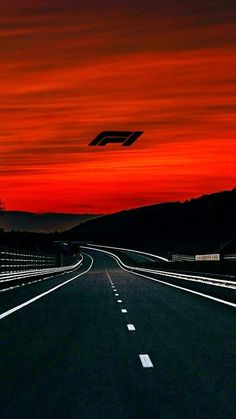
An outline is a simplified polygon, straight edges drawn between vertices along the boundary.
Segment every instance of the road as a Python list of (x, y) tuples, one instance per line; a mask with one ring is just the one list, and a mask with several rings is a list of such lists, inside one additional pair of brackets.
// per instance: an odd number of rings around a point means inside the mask
[(235, 319), (235, 308), (146, 279), (121, 269), (111, 256), (96, 251), (86, 250), (83, 267), (74, 272), (61, 275), (47, 281), (37, 283), (0, 294), (0, 338), (1, 345), (0, 368), (1, 379), (0, 398), (0, 419), (37, 419), (41, 418), (92, 419), (235, 419), (235, 346), (236, 338)]

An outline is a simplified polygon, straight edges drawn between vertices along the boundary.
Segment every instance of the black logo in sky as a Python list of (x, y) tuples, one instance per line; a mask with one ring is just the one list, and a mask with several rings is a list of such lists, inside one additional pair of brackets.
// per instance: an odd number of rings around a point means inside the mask
[(121, 143), (123, 147), (124, 146), (131, 146), (143, 132), (141, 131), (103, 131), (94, 138), (89, 144), (89, 146), (104, 146), (108, 144), (109, 143)]

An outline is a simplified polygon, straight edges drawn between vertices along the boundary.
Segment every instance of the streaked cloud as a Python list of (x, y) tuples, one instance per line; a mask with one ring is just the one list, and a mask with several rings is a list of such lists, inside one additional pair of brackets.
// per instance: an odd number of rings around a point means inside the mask
[[(11, 0), (2, 7), (0, 41), (1, 58), (0, 73), (0, 109), (1, 195), (9, 209), (73, 211), (86, 206), (94, 212), (103, 212), (167, 200), (182, 199), (208, 192), (230, 188), (235, 185), (236, 144), (235, 139), (235, 44), (231, 3), (203, 1), (165, 1), (144, 3), (140, 1), (127, 3), (90, 1), (86, 5), (70, 0), (50, 1)], [(109, 146), (102, 149), (87, 147), (90, 140), (99, 132), (108, 129), (144, 130), (144, 134), (130, 150)]]

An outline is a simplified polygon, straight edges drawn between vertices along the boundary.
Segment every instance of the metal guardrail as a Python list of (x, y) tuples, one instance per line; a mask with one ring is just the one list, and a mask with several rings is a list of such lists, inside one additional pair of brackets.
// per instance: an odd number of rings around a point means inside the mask
[(34, 270), (45, 268), (49, 268), (58, 266), (58, 260), (57, 256), (52, 254), (38, 253), (31, 251), (19, 249), (15, 249), (8, 247), (4, 246), (0, 246), (0, 273), (9, 273), (21, 271)]
[(78, 268), (82, 265), (83, 261), (83, 255), (77, 255), (75, 261), (71, 264), (66, 266), (50, 268), (44, 268), (24, 271), (20, 271), (12, 273), (0, 273), (0, 292), (9, 290), (23, 286), (29, 284), (51, 278), (52, 276), (72, 271)]
[(236, 260), (236, 254), (228, 254), (224, 255), (223, 259), (226, 260)]
[(172, 257), (171, 258), (172, 262), (183, 261), (195, 261), (195, 255), (186, 255), (176, 254), (172, 254)]
[(219, 253), (211, 253), (213, 254), (208, 254), (188, 255), (176, 254), (172, 254), (171, 259), (172, 262), (190, 261), (188, 262), (194, 261), (198, 262), (205, 261), (213, 261), (211, 262), (222, 260), (236, 260), (236, 254), (230, 254), (222, 255)]
[(82, 248), (99, 251), (105, 253), (109, 254), (112, 256), (118, 261), (118, 265), (131, 271), (136, 272), (149, 273), (166, 277), (180, 279), (185, 280), (191, 282), (198, 282), (209, 285), (227, 288), (236, 289), (236, 282), (228, 279), (220, 279), (208, 276), (208, 274), (190, 273), (187, 274), (178, 272), (161, 270), (144, 268), (131, 265), (124, 263), (119, 256), (114, 253), (110, 247), (109, 251), (107, 250), (97, 248), (99, 247), (88, 246), (82, 246)]

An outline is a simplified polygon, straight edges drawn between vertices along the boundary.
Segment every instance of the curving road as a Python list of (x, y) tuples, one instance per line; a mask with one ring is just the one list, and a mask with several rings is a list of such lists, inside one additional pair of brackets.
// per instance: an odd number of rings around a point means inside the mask
[(60, 275), (47, 281), (37, 283), (0, 294), (0, 372), (1, 376), (0, 401), (0, 419), (39, 419), (43, 418), (90, 419), (235, 419), (235, 345), (236, 339), (235, 308), (143, 278), (120, 268), (111, 256), (96, 251), (86, 250), (83, 267), (71, 273)]

